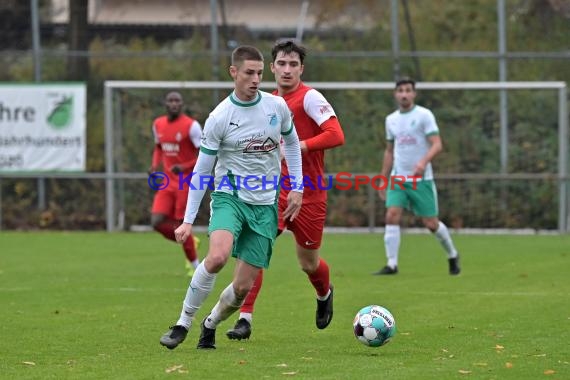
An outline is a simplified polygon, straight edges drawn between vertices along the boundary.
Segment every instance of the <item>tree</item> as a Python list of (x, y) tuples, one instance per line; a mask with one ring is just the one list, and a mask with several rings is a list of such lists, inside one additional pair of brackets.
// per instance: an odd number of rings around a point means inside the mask
[(89, 76), (89, 61), (86, 53), (88, 50), (88, 0), (69, 0), (69, 5), (68, 50), (72, 53), (68, 55), (68, 80), (86, 80)]

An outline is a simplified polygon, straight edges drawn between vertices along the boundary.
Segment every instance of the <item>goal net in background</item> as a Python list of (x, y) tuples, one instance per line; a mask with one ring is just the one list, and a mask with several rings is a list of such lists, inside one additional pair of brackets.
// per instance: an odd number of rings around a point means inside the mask
[[(439, 194), (440, 218), (454, 228), (494, 228), (568, 230), (569, 207), (567, 90), (564, 82), (425, 82), (417, 84), (418, 96), (415, 103), (431, 108), (437, 119), (445, 150), (433, 162)], [(203, 125), (210, 110), (232, 90), (233, 82), (175, 82), (109, 81), (105, 83), (106, 193), (107, 230), (124, 229), (134, 225), (148, 225), (153, 193), (146, 182), (153, 146), (151, 127), (154, 118), (164, 113), (163, 99), (167, 91), (175, 90), (182, 93), (188, 113)], [(333, 105), (345, 132), (346, 145), (326, 152), (326, 173), (378, 174), (385, 145), (384, 118), (396, 108), (392, 95), (393, 83), (341, 82), (314, 82), (309, 84), (322, 92)], [(327, 226), (382, 228), (385, 209), (370, 184), (348, 190), (330, 189)], [(208, 203), (205, 199), (197, 223), (206, 225), (208, 218)], [(502, 116), (499, 104), (501, 91), (507, 91), (508, 108)], [(407, 216), (403, 226), (412, 227), (421, 225), (413, 216)], [(273, 83), (265, 83), (264, 90), (273, 90)], [(508, 120), (508, 129), (500, 120)]]

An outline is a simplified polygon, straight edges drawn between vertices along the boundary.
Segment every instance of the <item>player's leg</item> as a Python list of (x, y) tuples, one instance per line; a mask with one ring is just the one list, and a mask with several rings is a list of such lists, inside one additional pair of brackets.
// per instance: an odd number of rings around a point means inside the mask
[(260, 269), (238, 259), (236, 263), (236, 268), (233, 282), (228, 285), (221, 293), (218, 301), (208, 316), (203, 320), (202, 333), (198, 344), (198, 348), (215, 348), (215, 331), (219, 323), (225, 320), (240, 308), (249, 290), (252, 286), (260, 270)]
[(391, 182), (386, 193), (386, 201), (385, 228), (384, 239), (385, 253), (387, 258), (387, 262), (386, 266), (372, 274), (377, 275), (389, 275), (398, 273), (398, 259), (401, 236), (400, 224), (403, 210), (409, 206), (409, 199), (406, 190), (397, 185), (393, 186)]
[[(193, 275), (194, 271), (197, 267), (199, 263), (195, 238), (192, 234), (182, 245), (186, 258), (187, 262), (189, 263), (188, 268), (188, 272), (189, 276)], [(188, 195), (188, 188), (176, 191), (175, 210), (175, 218), (180, 221), (183, 221), (185, 212)]]
[(243, 304), (240, 309), (240, 313), (239, 318), (232, 329), (227, 331), (226, 335), (229, 339), (236, 340), (248, 339), (251, 335), (254, 306), (262, 286), (263, 280), (263, 270), (260, 269), (249, 292), (246, 297)]
[(151, 214), (151, 224), (154, 230), (162, 234), (166, 238), (170, 240), (175, 241), (174, 231), (179, 225), (178, 221), (173, 217), (176, 199), (176, 193), (167, 189), (157, 191), (154, 197)]
[(179, 319), (171, 329), (161, 337), (160, 343), (168, 348), (173, 349), (183, 341), (192, 323), (193, 318), (213, 288), (216, 276), (226, 263), (234, 247), (234, 236), (240, 236), (244, 219), (243, 215), (240, 211), (240, 206), (236, 205), (237, 201), (224, 194), (212, 194), (211, 216), (209, 229), (210, 241), (209, 249), (205, 259), (199, 264), (188, 287)]
[(458, 253), (454, 245), (448, 229), (446, 225), (438, 219), (438, 201), (437, 190), (434, 181), (419, 181), (415, 192), (411, 195), (413, 203), (413, 210), (416, 215), (421, 216), (424, 226), (432, 232), (444, 249), (448, 257), (449, 271), (450, 275), (456, 275), (460, 273)]
[(273, 224), (273, 230), (269, 234), (259, 230), (251, 221), (250, 217), (237, 240), (233, 256), (237, 258), (233, 281), (222, 293), (219, 300), (203, 323), (201, 336), (197, 348), (215, 348), (215, 330), (218, 324), (226, 319), (241, 307), (245, 299), (262, 268), (267, 268), (272, 254), (272, 248), (275, 237), (276, 224), (276, 210), (270, 206), (252, 206), (253, 210), (252, 215), (262, 224)]
[(320, 249), (326, 216), (326, 202), (305, 204), (297, 217), (293, 222), (289, 223), (289, 229), (293, 232), (296, 242), (296, 251), (299, 264), (301, 268), (307, 275), (316, 292), (317, 299), (316, 324), (319, 329), (325, 329), (330, 323), (333, 316), (333, 293), (334, 289), (330, 281), (330, 270), (328, 264), (320, 255)]
[[(260, 270), (252, 287), (248, 293), (242, 306), (240, 309), (240, 313), (239, 318), (232, 329), (228, 330), (226, 334), (229, 339), (241, 340), (242, 339), (248, 339), (251, 335), (253, 316), (254, 306), (262, 286), (263, 280), (263, 270)], [(279, 214), (277, 236), (281, 235), (281, 234), (286, 227), (285, 223), (281, 217), (284, 208), (282, 208), (282, 204), (280, 201), (278, 216)]]

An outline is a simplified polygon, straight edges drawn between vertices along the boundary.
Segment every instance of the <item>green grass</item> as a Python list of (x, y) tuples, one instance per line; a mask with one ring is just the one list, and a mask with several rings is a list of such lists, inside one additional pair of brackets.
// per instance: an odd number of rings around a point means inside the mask
[[(155, 234), (57, 233), (0, 233), (0, 379), (150, 379), (157, 378), (230, 379), (381, 379), (507, 379), (570, 378), (570, 236), (454, 236), (462, 255), (463, 274), (457, 277), (448, 276), (446, 259), (435, 239), (428, 235), (403, 235), (399, 275), (380, 278), (369, 274), (385, 264), (382, 235), (326, 235), (322, 254), (330, 263), (335, 290), (335, 317), (328, 329), (320, 331), (314, 326), (314, 291), (296, 263), (291, 235), (280, 237), (257, 304), (252, 339), (244, 342), (228, 341), (223, 333), (236, 321), (233, 317), (219, 327), (216, 351), (195, 350), (199, 329), (193, 327), (185, 343), (171, 352), (158, 344), (158, 339), (177, 318), (188, 282), (180, 248)], [(354, 313), (367, 304), (382, 304), (395, 315), (398, 331), (393, 341), (382, 348), (369, 348), (362, 345), (351, 335)], [(233, 259), (217, 278), (216, 287), (197, 316), (198, 322), (211, 309), (222, 289), (229, 283), (234, 264)], [(201, 255), (205, 252), (207, 241), (202, 235)]]

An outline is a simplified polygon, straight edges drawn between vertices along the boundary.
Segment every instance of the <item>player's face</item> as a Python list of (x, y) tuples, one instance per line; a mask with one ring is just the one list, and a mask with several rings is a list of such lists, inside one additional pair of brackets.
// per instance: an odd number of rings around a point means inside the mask
[(167, 95), (165, 102), (166, 111), (171, 119), (176, 118), (182, 112), (183, 102), (181, 95), (177, 93), (171, 93)]
[(407, 110), (413, 107), (415, 98), (416, 97), (416, 93), (412, 85), (413, 84), (402, 84), (395, 89), (395, 97), (400, 109)]
[(296, 89), (300, 82), (304, 67), (301, 63), (299, 55), (295, 52), (287, 53), (283, 51), (277, 52), (276, 59), (270, 64), (271, 70), (274, 74), (278, 88), (286, 92)]
[(240, 100), (247, 101), (255, 99), (262, 79), (264, 64), (262, 61), (245, 60), (240, 66), (230, 66), (230, 73), (235, 82), (235, 93)]

